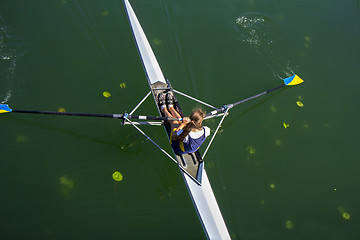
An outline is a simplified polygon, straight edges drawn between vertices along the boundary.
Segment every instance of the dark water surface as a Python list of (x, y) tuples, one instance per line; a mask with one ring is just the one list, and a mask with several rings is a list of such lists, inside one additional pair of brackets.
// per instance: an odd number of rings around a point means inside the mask
[[(205, 160), (209, 178), (231, 236), (235, 239), (359, 239), (360, 231), (359, 151), (360, 113), (358, 103), (360, 48), (360, 0), (305, 0), (301, 1), (283, 0), (209, 1), (133, 0), (132, 5), (147, 35), (164, 73), (178, 90), (218, 106), (240, 100), (281, 84), (281, 79), (296, 73), (305, 81), (303, 85), (285, 89), (239, 106), (231, 110)], [(13, 114), (1, 114), (0, 221), (0, 239), (205, 239), (204, 234), (181, 176), (176, 166), (135, 130), (112, 119)], [(120, 113), (131, 110), (149, 90), (128, 24), (122, 1), (70, 0), (0, 0), (0, 101), (18, 109), (58, 111), (62, 107), (68, 112)], [(163, 128), (142, 127), (161, 146), (170, 151)], [(150, 98), (138, 111), (143, 114), (154, 115), (157, 109)], [(185, 112), (189, 113), (196, 103), (179, 97)], [(113, 171), (120, 171), (124, 180), (116, 183), (112, 178)], [(205, 123), (214, 130), (218, 124), (216, 120)], [(104, 91), (112, 93), (108, 99), (103, 96)]]

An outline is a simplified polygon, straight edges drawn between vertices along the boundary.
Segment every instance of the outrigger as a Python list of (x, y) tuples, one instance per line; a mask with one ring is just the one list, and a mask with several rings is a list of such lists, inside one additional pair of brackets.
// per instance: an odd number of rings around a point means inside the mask
[[(28, 110), (13, 110), (6, 104), (0, 104), (0, 113), (6, 113), (10, 112), (17, 113), (45, 114), (56, 115), (79, 116), (90, 117), (100, 117), (122, 119), (123, 125), (131, 125), (135, 128), (173, 161), (178, 165), (205, 233), (208, 239), (231, 239), (213, 192), (205, 169), (203, 160), (229, 110), (235, 106), (279, 89), (285, 86), (300, 85), (303, 81), (300, 77), (296, 75), (283, 79), (284, 83), (279, 86), (243, 100), (232, 104), (228, 104), (218, 108), (173, 89), (169, 81), (163, 74), (149, 43), (143, 30), (128, 0), (123, 0), (131, 28), (143, 67), (150, 87), (150, 91), (146, 95), (130, 113), (118, 114), (69, 113), (65, 112), (38, 111)], [(201, 156), (199, 150), (191, 154), (177, 155), (174, 153), (172, 155), (168, 153), (139, 128), (139, 125), (159, 125), (164, 127), (168, 136), (170, 135), (170, 127), (167, 120), (183, 120), (176, 118), (168, 118), (163, 116), (157, 101), (158, 94), (169, 91), (172, 91), (177, 94), (182, 95), (201, 104), (213, 109), (210, 113), (206, 114), (205, 119), (216, 117), (222, 117), (210, 141), (203, 154)], [(159, 112), (159, 116), (150, 116), (134, 115), (135, 112), (151, 94), (154, 98), (155, 102)], [(179, 103), (175, 98), (174, 107), (183, 116)], [(155, 120), (152, 122), (143, 120)]]

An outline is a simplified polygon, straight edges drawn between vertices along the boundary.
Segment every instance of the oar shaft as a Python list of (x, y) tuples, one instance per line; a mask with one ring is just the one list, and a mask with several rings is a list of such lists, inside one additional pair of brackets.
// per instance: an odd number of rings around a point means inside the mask
[(39, 114), (58, 115), (76, 116), (91, 117), (113, 118), (119, 119), (123, 119), (125, 115), (128, 119), (147, 120), (159, 120), (178, 121), (183, 119), (181, 118), (172, 118), (168, 117), (152, 116), (131, 115), (123, 114), (104, 114), (84, 113), (78, 113), (64, 112), (44, 111), (21, 110), (20, 110), (12, 110), (12, 112), (19, 113)]
[(233, 105), (230, 107), (233, 107), (240, 104), (248, 101), (259, 97), (268, 93), (272, 92), (281, 88), (287, 85), (284, 84), (282, 85), (277, 87), (263, 92), (256, 95), (248, 98), (229, 105)]
[(222, 107), (211, 112), (206, 114), (205, 117), (212, 116), (217, 114), (222, 113), (226, 111), (226, 109), (229, 109), (235, 106), (243, 103), (253, 99), (257, 98), (266, 94), (272, 92), (281, 88), (287, 85), (285, 84), (282, 85), (269, 90), (263, 92), (253, 96), (240, 101), (236, 102), (232, 104), (229, 104), (225, 105)]
[(63, 112), (45, 111), (41, 111), (23, 110), (12, 110), (12, 112), (17, 113), (21, 113), (38, 114), (57, 115), (77, 116), (92, 117), (118, 118), (122, 118), (122, 114), (102, 114), (84, 113), (79, 113)]

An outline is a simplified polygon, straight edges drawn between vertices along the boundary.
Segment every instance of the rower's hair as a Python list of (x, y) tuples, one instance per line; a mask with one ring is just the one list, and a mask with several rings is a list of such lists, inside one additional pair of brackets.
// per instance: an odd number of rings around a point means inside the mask
[(184, 140), (192, 130), (199, 129), (199, 130), (202, 129), (202, 122), (205, 116), (205, 115), (204, 111), (200, 108), (195, 108), (192, 112), (190, 116), (190, 122), (187, 123), (184, 128), (182, 133), (178, 136), (176, 135), (174, 139), (175, 141), (179, 142)]

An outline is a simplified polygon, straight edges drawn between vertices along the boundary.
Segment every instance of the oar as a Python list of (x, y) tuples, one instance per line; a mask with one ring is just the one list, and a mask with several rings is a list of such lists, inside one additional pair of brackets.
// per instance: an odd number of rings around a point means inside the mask
[(124, 119), (124, 117), (129, 118), (127, 119), (148, 120), (166, 120), (175, 121), (179, 120), (182, 121), (182, 118), (174, 118), (155, 116), (145, 116), (137, 115), (119, 114), (105, 114), (83, 113), (78, 113), (64, 112), (44, 111), (22, 110), (16, 110), (12, 109), (6, 104), (0, 104), (0, 113), (21, 113), (38, 114), (59, 115), (73, 116), (94, 117), (111, 118), (120, 119)]
[(205, 118), (219, 114), (224, 112), (228, 109), (230, 109), (235, 106), (248, 101), (256, 98), (261, 96), (279, 89), (286, 86), (292, 86), (297, 85), (302, 83), (304, 81), (297, 75), (293, 75), (293, 76), (283, 79), (284, 83), (283, 85), (277, 87), (263, 92), (256, 95), (237, 102), (231, 104), (223, 105), (222, 107), (211, 112), (206, 114), (205, 117)]

